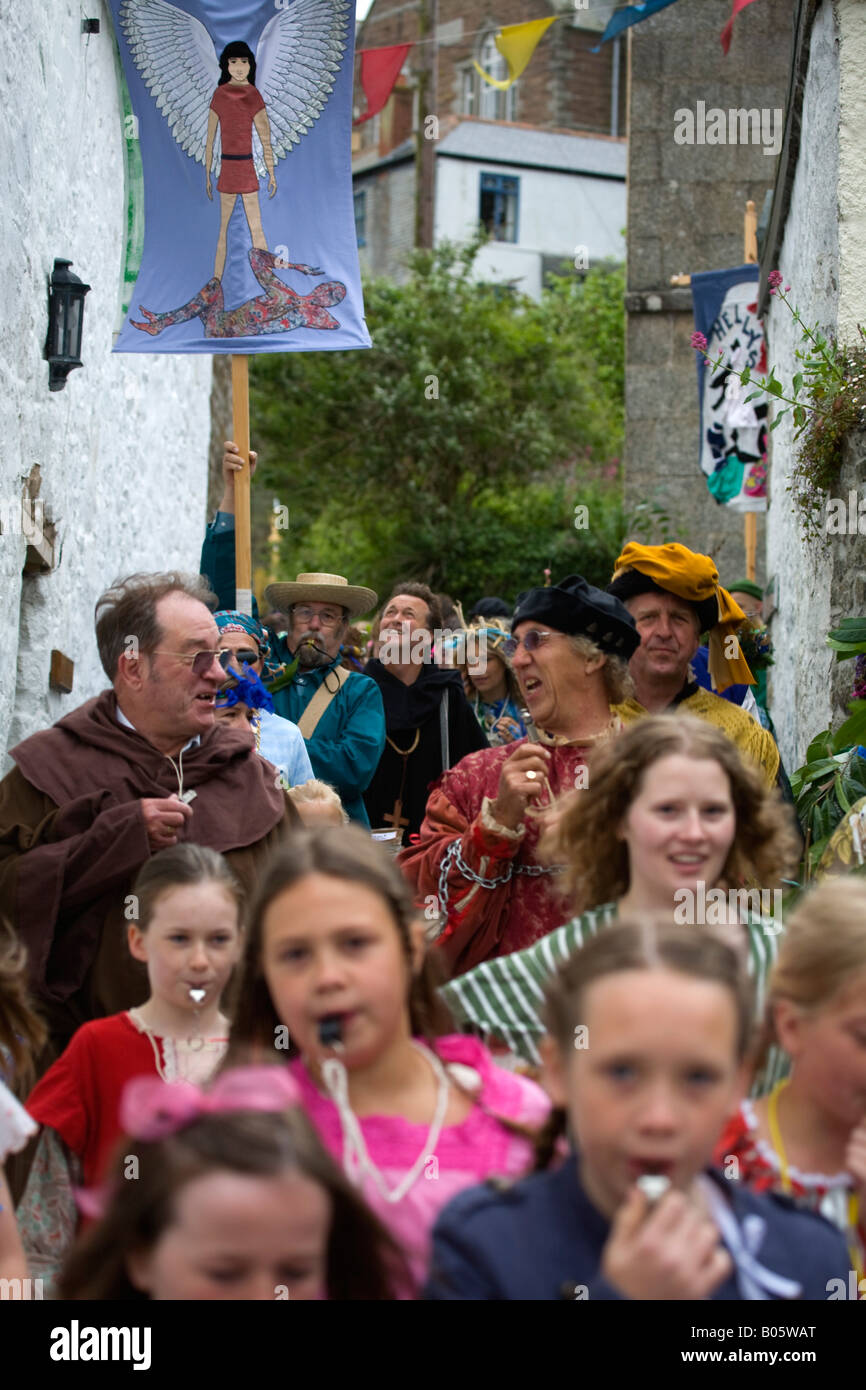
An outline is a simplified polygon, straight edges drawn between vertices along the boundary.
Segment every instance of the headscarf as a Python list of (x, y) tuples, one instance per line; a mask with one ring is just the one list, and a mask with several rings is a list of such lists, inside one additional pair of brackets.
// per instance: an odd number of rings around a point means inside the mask
[(273, 713), (274, 705), (272, 696), (250, 665), (244, 662), (243, 667), (244, 675), (240, 676), (233, 668), (228, 667), (228, 674), (234, 678), (232, 684), (221, 687), (216, 696), (215, 703), (217, 708), (230, 708), (239, 703), (243, 703), (251, 708), (264, 709)]
[(720, 583), (717, 569), (709, 556), (697, 553), (678, 543), (650, 546), (633, 542), (627, 544), (617, 560), (609, 591), (623, 600), (654, 590), (669, 592), (690, 603), (696, 611), (702, 632), (708, 632), (708, 665), (715, 688), (720, 693), (733, 684), (757, 684), (738, 642), (728, 641), (748, 619)]
[(213, 616), (220, 632), (242, 632), (253, 638), (258, 645), (264, 664), (263, 674), (267, 677), (273, 676), (279, 668), (270, 660), (271, 648), (266, 630), (256, 618), (236, 610), (218, 610)]

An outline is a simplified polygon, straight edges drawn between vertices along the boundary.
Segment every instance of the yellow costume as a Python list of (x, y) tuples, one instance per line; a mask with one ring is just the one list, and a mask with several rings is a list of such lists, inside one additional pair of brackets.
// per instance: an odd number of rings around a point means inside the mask
[[(700, 687), (696, 692), (673, 706), (673, 712), (681, 711), (701, 718), (721, 729), (737, 746), (741, 753), (759, 766), (768, 784), (774, 785), (779, 771), (780, 755), (772, 735), (760, 726), (755, 719), (741, 708)], [(633, 698), (616, 707), (616, 712), (626, 724), (647, 716), (648, 711)]]

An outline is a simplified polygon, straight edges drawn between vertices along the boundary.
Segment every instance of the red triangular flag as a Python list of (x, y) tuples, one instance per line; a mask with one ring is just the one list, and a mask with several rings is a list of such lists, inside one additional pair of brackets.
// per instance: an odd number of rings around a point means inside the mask
[(375, 49), (361, 50), (359, 55), (361, 59), (360, 79), (367, 101), (367, 111), (353, 123), (360, 124), (376, 115), (385, 105), (391, 93), (411, 44), (402, 44)]
[(731, 16), (721, 32), (721, 45), (726, 55), (729, 51), (731, 41), (734, 21), (736, 17), (745, 7), (753, 2), (753, 0), (733, 0), (733, 6)]

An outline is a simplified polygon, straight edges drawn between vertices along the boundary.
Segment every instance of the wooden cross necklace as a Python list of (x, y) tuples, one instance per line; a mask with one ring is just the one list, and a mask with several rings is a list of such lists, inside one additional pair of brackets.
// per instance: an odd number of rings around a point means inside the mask
[(398, 833), (402, 832), (402, 828), (409, 825), (409, 819), (402, 816), (404, 791), (409, 757), (414, 752), (418, 745), (420, 737), (420, 725), (415, 732), (415, 737), (410, 747), (404, 750), (398, 747), (391, 738), (386, 736), (386, 741), (403, 760), (403, 766), (399, 792), (391, 814), (385, 814), (383, 819), (391, 824)]

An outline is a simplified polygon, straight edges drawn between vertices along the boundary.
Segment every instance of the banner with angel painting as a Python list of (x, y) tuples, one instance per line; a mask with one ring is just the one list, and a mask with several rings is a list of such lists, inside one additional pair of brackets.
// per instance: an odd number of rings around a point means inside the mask
[(128, 316), (116, 341), (115, 352), (240, 353), (370, 347), (360, 286), (351, 171), (354, 0), (110, 0), (117, 38), (130, 94), (143, 165), (145, 226), (142, 260)]

